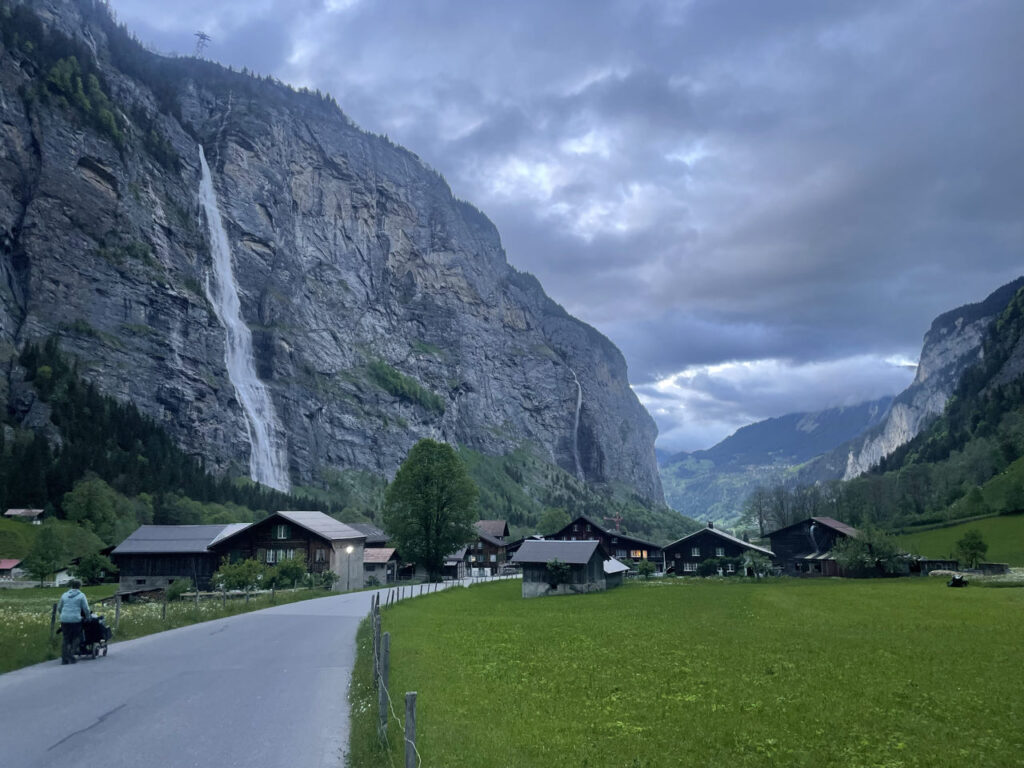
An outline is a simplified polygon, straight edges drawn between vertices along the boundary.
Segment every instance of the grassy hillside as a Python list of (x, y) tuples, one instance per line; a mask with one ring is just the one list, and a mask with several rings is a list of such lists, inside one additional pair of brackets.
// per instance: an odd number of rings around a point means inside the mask
[[(1024, 669), (1016, 662), (1024, 620), (1024, 589), (947, 589), (940, 579), (868, 580), (788, 580), (759, 583), (672, 579), (635, 584), (593, 595), (522, 600), (519, 582), (502, 582), (418, 598), (383, 610), (383, 630), (391, 632), (391, 692), (399, 712), (404, 691), (418, 691), (418, 747), (424, 765), (524, 766), (720, 766), (762, 768), (766, 766), (884, 766), (888, 768), (969, 765), (994, 768), (1021, 764)], [(376, 698), (369, 689), (369, 634), (364, 624), (353, 682), (352, 765), (386, 765), (390, 761), (375, 745)], [(390, 763), (402, 765), (402, 737), (392, 720)]]
[(911, 552), (938, 558), (956, 557), (956, 542), (970, 529), (976, 529), (980, 531), (984, 540), (990, 547), (984, 559), (989, 562), (1002, 562), (1017, 566), (1024, 566), (1024, 515), (1013, 515), (987, 518), (966, 522), (953, 526), (915, 533), (909, 533), (899, 536), (900, 546)]

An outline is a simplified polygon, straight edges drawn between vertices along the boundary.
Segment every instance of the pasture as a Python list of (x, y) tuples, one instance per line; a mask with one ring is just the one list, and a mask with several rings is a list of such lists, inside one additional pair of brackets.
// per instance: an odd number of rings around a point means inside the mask
[[(425, 596), (383, 609), (383, 630), (391, 632), (391, 696), (400, 715), (404, 691), (418, 691), (418, 747), (425, 765), (542, 768), (550, 766), (666, 766), (826, 766), (891, 768), (1024, 765), (1024, 670), (1018, 660), (1024, 628), (1024, 589), (948, 589), (942, 579), (776, 580), (765, 582), (677, 579), (635, 583), (601, 594), (522, 600), (518, 581), (502, 582)], [(376, 746), (376, 697), (371, 688), (369, 623), (364, 621), (350, 696), (353, 704), (350, 766), (404, 765), (400, 725), (392, 721), (386, 755)]]
[(956, 557), (956, 542), (970, 529), (974, 528), (981, 531), (983, 539), (990, 546), (984, 561), (1008, 563), (1012, 566), (1024, 566), (1024, 515), (1016, 515), (992, 517), (971, 521), (948, 527), (907, 534), (898, 536), (899, 545), (909, 551), (935, 558)]

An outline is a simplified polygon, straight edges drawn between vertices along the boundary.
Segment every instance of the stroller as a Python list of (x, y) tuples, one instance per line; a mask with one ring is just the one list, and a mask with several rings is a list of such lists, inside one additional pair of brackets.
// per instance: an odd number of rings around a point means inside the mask
[(93, 613), (89, 618), (83, 620), (78, 649), (76, 655), (96, 658), (101, 655), (106, 657), (108, 642), (112, 635), (111, 629), (105, 624), (103, 615)]

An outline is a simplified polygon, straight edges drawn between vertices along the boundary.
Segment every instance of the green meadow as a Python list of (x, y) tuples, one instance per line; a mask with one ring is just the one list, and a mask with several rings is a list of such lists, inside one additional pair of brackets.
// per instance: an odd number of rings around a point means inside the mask
[[(522, 600), (518, 580), (446, 591), (383, 609), (383, 629), (391, 633), (391, 691), (395, 712), (402, 715), (404, 691), (418, 691), (418, 748), (424, 765), (497, 767), (616, 766), (635, 768), (661, 766), (824, 766), (889, 768), (1024, 765), (1024, 666), (1019, 663), (1024, 626), (1024, 589), (948, 589), (940, 578), (879, 580), (775, 580), (764, 582), (670, 579), (633, 583), (606, 593)], [(352, 687), (351, 766), (404, 765), (400, 724), (391, 721), (388, 750), (379, 749), (376, 734), (376, 696), (371, 687), (371, 640), (369, 622), (363, 623)]]
[(1008, 563), (1012, 566), (1024, 566), (1024, 514), (984, 518), (959, 524), (954, 526), (913, 533), (903, 534), (898, 537), (900, 546), (910, 551), (935, 558), (956, 557), (956, 542), (970, 529), (978, 529), (989, 548), (984, 559), (989, 562), (997, 562)]

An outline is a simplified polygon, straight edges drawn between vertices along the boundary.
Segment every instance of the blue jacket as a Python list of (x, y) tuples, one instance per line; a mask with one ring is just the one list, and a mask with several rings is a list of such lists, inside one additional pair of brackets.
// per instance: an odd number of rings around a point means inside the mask
[(60, 621), (64, 623), (82, 622), (84, 616), (90, 616), (90, 609), (85, 595), (77, 589), (73, 588), (63, 594), (58, 602), (57, 608), (60, 613)]

